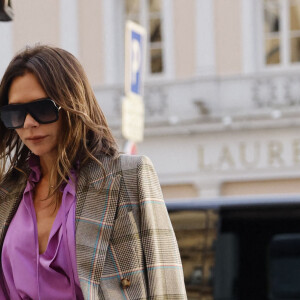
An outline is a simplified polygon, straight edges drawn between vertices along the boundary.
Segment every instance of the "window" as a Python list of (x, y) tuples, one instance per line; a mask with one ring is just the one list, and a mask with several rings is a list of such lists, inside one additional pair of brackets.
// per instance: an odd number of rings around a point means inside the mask
[(292, 1), (291, 1), (289, 9), (290, 17), (290, 22), (289, 27), (290, 25), (290, 32), (291, 62), (299, 62), (300, 60), (300, 1), (294, 1), (296, 0)]
[(146, 28), (148, 35), (148, 42), (149, 42), (147, 51), (149, 59), (148, 60), (148, 73), (155, 74), (164, 73), (163, 44), (162, 21), (162, 0), (126, 0), (125, 5), (125, 19), (133, 21), (141, 25)]
[(264, 0), (264, 23), (265, 45), (265, 60), (266, 64), (276, 64), (280, 63), (280, 16), (279, 1), (270, 1)]
[(263, 0), (264, 22), (264, 59), (265, 65), (281, 65), (286, 66), (291, 64), (300, 63), (300, 0)]
[[(188, 299), (193, 300), (213, 300), (213, 290), (212, 271), (215, 266), (215, 248), (219, 219), (219, 215), (217, 211), (208, 209), (190, 210), (191, 209), (173, 210), (173, 211), (169, 209), (169, 214), (176, 236), (181, 256)], [(225, 257), (224, 260), (228, 260), (228, 256)]]
[(269, 248), (269, 257), (268, 276), (270, 292), (271, 299), (299, 299), (300, 295), (299, 277), (300, 273), (299, 269), (300, 265), (300, 233), (286, 233), (284, 234), (275, 234), (272, 238)]

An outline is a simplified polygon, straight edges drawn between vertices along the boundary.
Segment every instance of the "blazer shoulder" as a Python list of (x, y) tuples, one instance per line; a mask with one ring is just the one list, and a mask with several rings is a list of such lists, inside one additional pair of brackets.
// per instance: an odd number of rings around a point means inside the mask
[[(100, 161), (106, 172), (113, 173), (123, 172), (125, 171), (137, 169), (144, 165), (148, 165), (153, 166), (152, 162), (151, 161), (147, 156), (143, 155), (138, 155), (118, 154), (120, 155), (114, 158), (106, 155), (101, 154), (101, 155), (95, 157)], [(91, 161), (92, 165), (92, 168), (97, 168), (95, 169), (101, 168), (95, 162)]]
[(148, 157), (144, 155), (132, 155), (122, 154), (118, 157), (120, 158), (121, 165), (120, 163), (122, 170), (138, 169), (140, 166), (147, 165), (153, 166), (152, 162), (149, 157)]

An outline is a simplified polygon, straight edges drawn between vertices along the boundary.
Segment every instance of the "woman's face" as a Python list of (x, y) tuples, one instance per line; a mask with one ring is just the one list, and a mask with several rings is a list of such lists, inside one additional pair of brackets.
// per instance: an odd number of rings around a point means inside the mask
[[(40, 124), (28, 113), (25, 119), (23, 128), (15, 129), (20, 138), (23, 142), (34, 154), (39, 156), (42, 158), (50, 159), (55, 157), (57, 152), (58, 137), (61, 130), (61, 116), (57, 122), (46, 124)], [(35, 75), (27, 72), (22, 76), (16, 77), (13, 81), (9, 90), (8, 98), (10, 104), (21, 104), (30, 102), (38, 99), (47, 97), (46, 93), (38, 81)]]

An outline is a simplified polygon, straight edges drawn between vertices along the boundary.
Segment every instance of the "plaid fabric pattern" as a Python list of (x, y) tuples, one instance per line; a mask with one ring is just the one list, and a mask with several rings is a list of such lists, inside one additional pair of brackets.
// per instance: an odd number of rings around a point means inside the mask
[[(176, 240), (163, 199), (156, 173), (151, 162), (147, 157), (122, 155), (114, 160), (102, 154), (99, 158), (104, 168), (100, 167), (96, 162), (92, 161), (85, 165), (78, 176), (76, 218), (76, 252), (78, 273), (83, 294), (85, 299), (94, 300), (110, 299), (115, 300), (133, 299), (137, 300), (146, 299), (160, 300), (167, 299), (177, 300), (186, 299), (182, 267)], [(1, 249), (7, 228), (17, 208), (25, 186), (26, 181), (18, 186), (15, 191), (8, 191), (4, 182), (0, 187), (0, 243)], [(125, 278), (129, 280), (130, 286), (124, 290), (120, 281)]]

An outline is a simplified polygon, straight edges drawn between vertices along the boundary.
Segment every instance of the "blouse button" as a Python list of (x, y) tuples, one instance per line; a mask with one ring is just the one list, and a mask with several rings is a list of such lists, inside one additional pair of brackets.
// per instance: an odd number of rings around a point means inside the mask
[(130, 287), (131, 283), (129, 279), (128, 278), (125, 278), (121, 279), (122, 288), (124, 289), (128, 289), (126, 288)]

